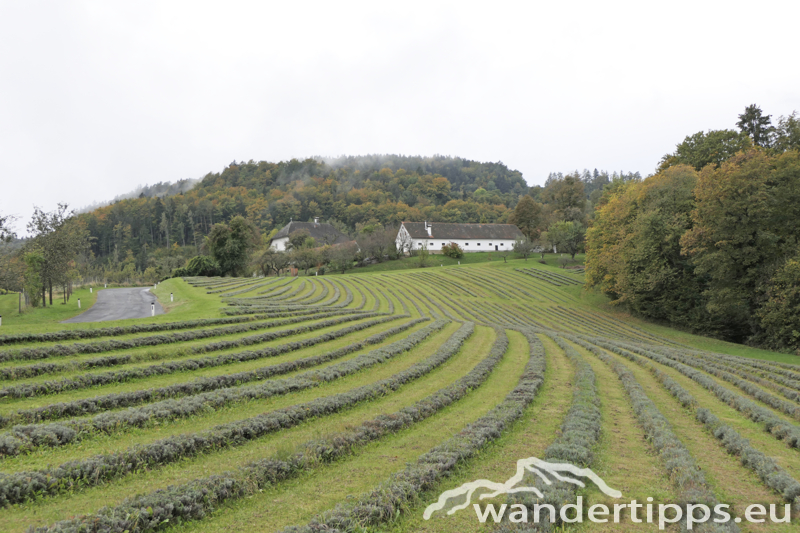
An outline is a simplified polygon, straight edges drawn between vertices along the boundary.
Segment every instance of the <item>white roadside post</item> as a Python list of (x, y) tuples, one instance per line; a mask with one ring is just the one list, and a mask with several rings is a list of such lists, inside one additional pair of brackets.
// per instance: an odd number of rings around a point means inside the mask
[(2, 315), (0, 315), (0, 326), (2, 326)]
[(81, 301), (79, 297), (78, 299), (78, 307), (80, 310), (81, 306)]
[(155, 314), (155, 308), (154, 303), (151, 303), (151, 316), (154, 316)]
[(174, 298), (173, 293), (170, 293), (170, 301), (173, 302), (174, 300)]
[(93, 293), (93, 289), (94, 288), (90, 287), (90, 294)]
[(104, 286), (104, 288), (107, 288), (107, 283), (105, 283)]

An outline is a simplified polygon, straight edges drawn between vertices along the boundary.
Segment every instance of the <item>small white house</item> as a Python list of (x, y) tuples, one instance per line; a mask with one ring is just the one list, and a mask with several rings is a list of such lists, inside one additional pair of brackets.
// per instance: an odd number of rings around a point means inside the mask
[(287, 248), (289, 237), (293, 232), (304, 230), (315, 240), (316, 246), (332, 245), (352, 241), (349, 237), (345, 235), (329, 224), (325, 223), (318, 223), (319, 218), (315, 218), (315, 222), (298, 222), (292, 221), (281, 229), (270, 241), (270, 247), (276, 251), (285, 252)]
[(396, 243), (398, 251), (407, 252), (413, 249), (420, 249), (426, 244), (429, 251), (434, 252), (440, 252), (443, 245), (451, 243), (457, 243), (464, 252), (511, 251), (516, 240), (523, 238), (523, 233), (513, 224), (489, 224), (431, 223), (427, 222), (403, 222), (398, 232)]

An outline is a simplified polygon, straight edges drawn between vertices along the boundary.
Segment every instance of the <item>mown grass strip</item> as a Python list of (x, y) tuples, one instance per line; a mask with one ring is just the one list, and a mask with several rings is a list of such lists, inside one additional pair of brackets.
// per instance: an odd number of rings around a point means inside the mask
[[(551, 333), (545, 333), (561, 348), (576, 368), (572, 402), (563, 422), (560, 433), (544, 452), (543, 460), (555, 463), (569, 463), (576, 466), (587, 467), (592, 464), (594, 457), (594, 449), (600, 437), (602, 415), (600, 407), (600, 400), (597, 393), (596, 376), (590, 364), (570, 345), (559, 336)], [(522, 482), (526, 486), (536, 486), (544, 497), (539, 498), (530, 493), (513, 494), (509, 499), (512, 503), (525, 505), (529, 510), (529, 515), (533, 516), (534, 505), (550, 504), (557, 510), (557, 520), (552, 526), (557, 527), (561, 525), (561, 515), (560, 510), (563, 505), (574, 502), (576, 495), (576, 485), (558, 480), (548, 484), (532, 473), (526, 472)], [(508, 522), (507, 518), (498, 531), (519, 531), (522, 526)]]
[[(700, 407), (698, 400), (676, 381), (650, 361), (629, 352), (624, 357), (650, 371), (666, 390), (676, 398), (684, 408), (689, 409), (704, 426), (709, 433), (719, 440), (727, 452), (740, 458), (742, 465), (754, 471), (766, 486), (782, 495), (787, 502), (795, 503), (800, 493), (800, 483), (795, 479), (773, 459), (756, 449), (733, 428), (725, 424), (707, 407)], [(597, 347), (580, 339), (573, 340), (599, 356), (601, 350)]]
[[(136, 348), (157, 346), (204, 339), (266, 329), (310, 320), (305, 316), (300, 316), (266, 322), (253, 322), (211, 329), (200, 329), (163, 335), (137, 337), (125, 340), (109, 340), (86, 344), (78, 343), (67, 345), (57, 345), (39, 348), (29, 348), (18, 350), (0, 352), (0, 361), (25, 360), (34, 360), (55, 357), (64, 357), (92, 353), (99, 353)], [(316, 315), (316, 318), (326, 318), (339, 315), (336, 311)], [(250, 337), (246, 337), (239, 342), (247, 343)], [(197, 354), (202, 349), (194, 349)]]
[(629, 351), (643, 356), (674, 369), (698, 383), (711, 392), (721, 400), (754, 421), (762, 425), (766, 431), (777, 439), (781, 440), (794, 449), (800, 448), (800, 427), (785, 420), (775, 415), (771, 410), (759, 405), (753, 401), (722, 386), (703, 372), (656, 352), (639, 347), (626, 344), (620, 344), (596, 339), (592, 339), (593, 343), (620, 355), (624, 356), (625, 352)]
[(24, 333), (0, 336), (0, 346), (23, 343), (46, 342), (58, 342), (70, 340), (79, 340), (110, 336), (119, 336), (164, 331), (188, 329), (211, 326), (232, 324), (257, 319), (257, 317), (249, 317), (245, 318), (221, 318), (201, 319), (151, 324), (140, 324), (128, 326), (121, 326), (93, 329), (78, 329), (44, 333)]
[(246, 400), (266, 398), (314, 387), (378, 364), (410, 349), (436, 331), (443, 328), (448, 322), (438, 321), (433, 324), (385, 348), (380, 348), (351, 360), (319, 370), (312, 370), (291, 378), (269, 381), (259, 385), (226, 388), (177, 399), (170, 399), (120, 411), (102, 413), (87, 419), (80, 419), (56, 423), (16, 426), (0, 437), (0, 455), (16, 455), (40, 446), (57, 447), (84, 439), (96, 433), (118, 432), (128, 428), (145, 426), (156, 421), (187, 417), (203, 411)]
[[(159, 375), (238, 362), (256, 357), (253, 352), (244, 352), (236, 354), (224, 354), (216, 357), (167, 362), (144, 367), (97, 373), (86, 374), (61, 380), (24, 383), (0, 389), (0, 398), (29, 398), (37, 396), (57, 394), (61, 392), (117, 383)], [(366, 313), (359, 315), (350, 315), (285, 330), (264, 333), (235, 340), (218, 342), (207, 345), (191, 347), (189, 353), (203, 353), (208, 351), (229, 349), (234, 347), (265, 342), (322, 329), (352, 321), (373, 318), (378, 314)], [(0, 416), (0, 426), (8, 424)], [(260, 352), (261, 357), (267, 356), (268, 350)], [(383, 320), (391, 320), (396, 317), (384, 317)], [(346, 333), (354, 330), (342, 328)], [(318, 337), (325, 340), (325, 335)]]
[[(253, 381), (257, 381), (311, 367), (340, 358), (370, 345), (377, 344), (389, 337), (404, 331), (429, 319), (422, 318), (411, 320), (404, 324), (371, 336), (366, 339), (326, 353), (242, 372), (198, 379), (157, 388), (110, 394), (16, 411), (1, 419), (6, 426), (15, 423), (38, 423), (43, 421), (92, 414), (105, 410), (132, 406), (150, 402), (202, 393), (218, 389), (242, 385)], [(332, 338), (338, 338), (347, 334), (404, 317), (398, 315), (358, 324), (332, 332)], [(309, 342), (298, 341), (273, 348), (275, 356), (308, 347)], [(314, 338), (312, 345), (333, 340), (327, 335)]]
[[(686, 527), (689, 505), (704, 504), (713, 507), (720, 504), (693, 456), (673, 431), (670, 424), (652, 400), (648, 397), (632, 372), (623, 364), (601, 350), (592, 350), (595, 355), (610, 366), (618, 376), (630, 398), (638, 420), (648, 437), (659, 454), (678, 492), (678, 500), (674, 503), (682, 507), (682, 527)], [(738, 526), (732, 522), (721, 524), (714, 524), (718, 531), (738, 532)]]
[[(239, 474), (217, 475), (135, 498), (132, 506), (129, 500), (116, 507), (103, 509), (97, 515), (55, 524), (40, 531), (78, 531), (82, 526), (81, 522), (91, 522), (96, 531), (152, 531), (154, 527), (162, 526), (171, 519), (186, 520), (204, 516), (205, 512), (227, 499), (239, 497), (307, 470), (322, 462), (329, 462), (352, 452), (352, 448), (400, 430), (428, 417), (467, 394), (470, 390), (482, 384), (505, 353), (508, 338), (501, 334), (487, 358), (462, 379), (413, 405), (391, 415), (382, 415), (356, 428), (323, 441), (315, 440), (305, 444), (300, 452), (287, 459), (274, 457), (245, 465)], [(454, 356), (474, 331), (473, 324), (464, 324), (434, 355), (391, 378), (345, 393), (268, 414), (279, 427), (294, 425), (303, 419), (329, 414), (352, 404), (380, 396), (428, 373)], [(141, 514), (141, 499), (153, 501), (167, 515), (152, 519)], [(126, 474), (130, 466), (118, 461)], [(219, 488), (223, 490), (228, 498), (220, 498)], [(206, 497), (210, 491), (218, 496), (212, 499)], [(146, 504), (145, 509), (154, 507)]]
[(524, 413), (526, 408), (533, 400), (542, 385), (545, 368), (544, 351), (541, 344), (531, 331), (525, 333), (531, 345), (531, 357), (518, 384), (504, 400), (485, 415), (448, 440), (432, 449), (406, 468), (368, 493), (361, 495), (354, 503), (342, 504), (318, 517), (305, 526), (294, 526), (283, 529), (285, 533), (310, 533), (324, 530), (339, 531), (358, 531), (381, 524), (393, 519), (413, 501), (460, 465), (475, 455), (490, 442), (496, 439), (516, 420)]

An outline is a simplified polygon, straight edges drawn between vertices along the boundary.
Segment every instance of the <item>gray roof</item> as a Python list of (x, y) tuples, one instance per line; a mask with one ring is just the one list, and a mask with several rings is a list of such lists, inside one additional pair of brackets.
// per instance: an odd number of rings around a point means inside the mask
[(515, 240), (523, 237), (522, 233), (514, 224), (484, 224), (462, 223), (445, 223), (433, 222), (428, 224), (431, 228), (431, 236), (429, 237), (424, 222), (404, 222), (402, 223), (413, 239), (425, 239), (429, 238), (446, 240), (451, 239), (502, 239)]
[(298, 222), (292, 221), (281, 229), (272, 239), (273, 240), (288, 237), (297, 231), (306, 230), (309, 234), (315, 240), (317, 245), (320, 246), (327, 244), (338, 244), (350, 241), (350, 237), (346, 236), (329, 224), (324, 223), (302, 222)]

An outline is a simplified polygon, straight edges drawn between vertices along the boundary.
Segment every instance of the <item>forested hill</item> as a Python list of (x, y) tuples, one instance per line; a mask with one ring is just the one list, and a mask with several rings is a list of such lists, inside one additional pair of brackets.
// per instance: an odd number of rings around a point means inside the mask
[(316, 215), (349, 231), (371, 224), (391, 225), (407, 219), (455, 222), (505, 222), (520, 196), (529, 191), (520, 171), (511, 170), (502, 163), (483, 163), (456, 157), (435, 156), (431, 157), (387, 155), (372, 155), (324, 160), (320, 158), (279, 162), (234, 162), (219, 173), (209, 173), (192, 189), (172, 196), (128, 198), (80, 215), (93, 237), (92, 250), (96, 258), (111, 257), (117, 262), (128, 258), (136, 263), (137, 270), (147, 268), (147, 255), (157, 248), (171, 246), (200, 245), (214, 223), (225, 222), (238, 215), (244, 216), (266, 234), (293, 220), (308, 220)]

